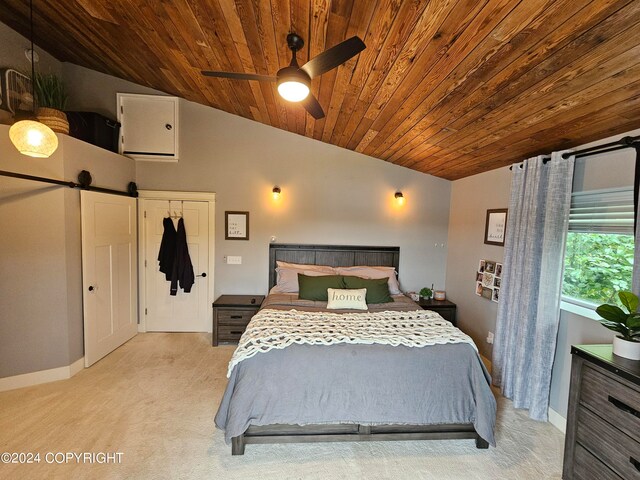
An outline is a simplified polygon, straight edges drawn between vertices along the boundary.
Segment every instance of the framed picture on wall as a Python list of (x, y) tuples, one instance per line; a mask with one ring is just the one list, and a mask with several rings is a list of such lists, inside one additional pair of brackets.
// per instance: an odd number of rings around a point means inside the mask
[(225, 211), (225, 240), (249, 240), (249, 212), (229, 211)]
[(484, 243), (491, 245), (504, 246), (505, 232), (506, 232), (507, 216), (508, 209), (492, 209), (487, 210), (486, 219), (484, 239)]

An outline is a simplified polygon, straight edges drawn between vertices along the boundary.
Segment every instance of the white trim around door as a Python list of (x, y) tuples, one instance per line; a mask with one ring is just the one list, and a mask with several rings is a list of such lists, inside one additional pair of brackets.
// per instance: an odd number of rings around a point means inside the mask
[[(207, 296), (209, 307), (213, 304), (214, 298), (215, 246), (215, 193), (209, 192), (193, 192), (171, 191), (139, 190), (138, 215), (139, 220), (138, 224), (139, 234), (139, 253), (138, 257), (139, 263), (139, 319), (138, 332), (146, 332), (146, 319), (145, 315), (146, 295), (146, 274), (144, 262), (145, 258), (144, 249), (147, 241), (146, 236), (144, 217), (144, 200), (156, 200), (201, 201), (210, 203), (208, 208), (210, 230), (209, 231), (209, 249), (208, 264), (209, 280)], [(212, 323), (213, 317), (212, 308), (208, 308), (208, 332), (212, 332)]]

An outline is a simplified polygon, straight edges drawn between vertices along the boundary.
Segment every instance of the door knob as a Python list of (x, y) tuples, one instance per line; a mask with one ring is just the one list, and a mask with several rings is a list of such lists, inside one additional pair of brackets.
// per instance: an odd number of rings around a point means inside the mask
[(201, 274), (196, 276), (199, 277), (203, 277), (203, 278), (207, 276), (208, 275), (204, 272)]

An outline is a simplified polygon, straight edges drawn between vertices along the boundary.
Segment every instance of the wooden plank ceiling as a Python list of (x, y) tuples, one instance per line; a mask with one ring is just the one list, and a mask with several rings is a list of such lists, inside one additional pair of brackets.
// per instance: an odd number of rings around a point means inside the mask
[[(68, 61), (280, 128), (447, 179), (457, 179), (513, 163), (532, 155), (573, 146), (640, 127), (640, 1), (625, 0), (221, 0), (34, 0), (36, 43), (63, 61)], [(355, 34), (367, 44), (367, 50), (338, 68), (313, 80), (312, 89), (327, 114), (317, 122), (301, 108), (279, 98), (274, 84), (202, 77), (201, 69), (273, 74), (291, 60), (285, 37), (290, 30), (302, 36), (306, 43), (298, 57), (301, 63)], [(28, 37), (28, 1), (2, 0), (0, 20)]]

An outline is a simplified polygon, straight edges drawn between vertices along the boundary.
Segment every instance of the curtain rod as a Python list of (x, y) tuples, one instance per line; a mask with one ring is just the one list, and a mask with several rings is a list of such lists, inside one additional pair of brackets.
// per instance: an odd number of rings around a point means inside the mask
[[(573, 155), (577, 158), (582, 158), (594, 155), (606, 153), (628, 148), (640, 148), (640, 136), (633, 137), (631, 136), (627, 136), (613, 142), (570, 152), (563, 153), (561, 157), (565, 159)], [(550, 159), (550, 158), (542, 160), (545, 165)], [(513, 166), (510, 166), (509, 169), (512, 170)]]
[(91, 186), (92, 178), (90, 172), (86, 170), (82, 170), (78, 175), (78, 183), (74, 182), (30, 175), (13, 172), (4, 171), (0, 170), (0, 176), (23, 179), (28, 180), (64, 186), (86, 190), (125, 196), (138, 197), (137, 186), (135, 182), (131, 182), (128, 184), (127, 191), (122, 191), (99, 187)]
[(627, 136), (616, 141), (572, 152), (568, 152), (561, 155), (565, 159), (574, 154), (578, 158), (594, 155), (602, 153), (606, 153), (627, 148), (635, 148), (635, 146), (640, 146), (635, 144), (640, 140), (640, 136), (635, 137)]

